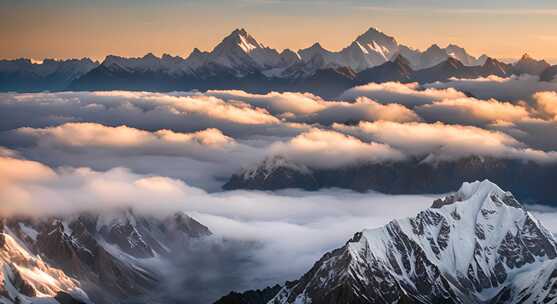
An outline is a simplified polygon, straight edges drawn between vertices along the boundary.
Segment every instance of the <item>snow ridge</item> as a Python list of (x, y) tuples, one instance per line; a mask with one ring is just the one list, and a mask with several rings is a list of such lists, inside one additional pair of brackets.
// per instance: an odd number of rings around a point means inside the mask
[(329, 303), (324, 299), (340, 295), (347, 300), (338, 303), (371, 302), (398, 303), (404, 300), (414, 303), (557, 303), (557, 243), (550, 232), (540, 223), (508, 192), (486, 180), (481, 182), (464, 183), (459, 191), (443, 199), (435, 201), (431, 208), (424, 210), (414, 217), (392, 221), (384, 227), (360, 232), (343, 247), (326, 254), (314, 267), (299, 280), (283, 289), (270, 303)]

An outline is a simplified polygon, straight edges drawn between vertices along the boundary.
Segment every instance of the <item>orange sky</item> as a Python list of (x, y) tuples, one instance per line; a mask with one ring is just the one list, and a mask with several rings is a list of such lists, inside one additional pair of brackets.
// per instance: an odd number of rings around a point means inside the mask
[(148, 52), (186, 56), (195, 47), (208, 51), (235, 28), (243, 27), (264, 44), (279, 49), (288, 48), (297, 49), (309, 46), (318, 40), (324, 47), (334, 50), (347, 46), (358, 35), (371, 26), (376, 27), (397, 38), (401, 43), (423, 49), (435, 42), (445, 47), (448, 43), (455, 43), (465, 47), (474, 55), (488, 54), (500, 58), (516, 58), (527, 52), (533, 56), (546, 58), (552, 61), (557, 57), (557, 9), (547, 8), (542, 9), (503, 7), (479, 9), (454, 8), (450, 7), (441, 8), (428, 6), (408, 8), (404, 6), (395, 7), (371, 6), (362, 1), (350, 1), (338, 4), (327, 1), (310, 0), (300, 3), (290, 0), (247, 0), (232, 2), (209, 1), (204, 4), (193, 1), (167, 0), (155, 5), (138, 1), (133, 4), (109, 4), (105, 1), (77, 1), (73, 2), (57, 1), (34, 2), (30, 0), (15, 2), (1, 0), (0, 10), (0, 58), (30, 57), (35, 59), (50, 58), (89, 57), (101, 59), (108, 54), (128, 56), (142, 56)]

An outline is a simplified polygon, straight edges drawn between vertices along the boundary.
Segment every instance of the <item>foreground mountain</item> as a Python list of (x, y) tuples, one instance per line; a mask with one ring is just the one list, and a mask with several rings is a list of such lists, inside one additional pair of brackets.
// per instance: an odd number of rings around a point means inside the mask
[(79, 282), (68, 276), (61, 270), (50, 266), (40, 258), (35, 256), (19, 242), (9, 232), (4, 230), (4, 226), (0, 228), (0, 303), (31, 303), (37, 301), (50, 301), (50, 303), (58, 303), (57, 298), (71, 299), (74, 303), (87, 302), (89, 301), (88, 297), (80, 288)]
[(519, 203), (510, 192), (503, 191), (496, 185), (486, 180), (482, 182), (464, 183), (458, 192), (443, 199), (436, 200), (431, 207), (410, 218), (395, 220), (380, 228), (359, 232), (342, 247), (327, 253), (301, 278), (293, 282), (289, 282), (268, 302), (248, 302), (255, 304), (311, 303), (316, 304), (393, 303), (557, 303), (557, 243), (552, 234)]
[(269, 303), (311, 303), (315, 304), (332, 303), (340, 304), (349, 303), (557, 303), (557, 244), (551, 233), (521, 205), (510, 192), (505, 192), (489, 181), (470, 183), (465, 183), (457, 193), (442, 200), (435, 201), (431, 207), (412, 218), (396, 220), (383, 227), (358, 233), (344, 246), (326, 254), (304, 275), (297, 281), (283, 288)]
[(399, 44), (396, 39), (374, 28), (370, 28), (346, 47), (337, 52), (328, 50), (316, 43), (310, 47), (296, 51), (286, 49), (280, 52), (264, 45), (244, 29), (234, 30), (210, 51), (193, 50), (187, 58), (165, 55), (158, 57), (151, 54), (136, 58), (126, 58), (109, 54), (100, 65), (87, 59), (60, 61), (46, 60), (41, 64), (34, 64), (29, 60), (0, 60), (0, 91), (85, 90), (119, 90), (180, 91), (219, 89), (239, 89), (255, 93), (266, 93), (270, 91), (306, 91), (328, 98), (336, 97), (343, 91), (355, 85), (371, 81), (415, 81), (422, 82), (443, 81), (451, 77), (474, 78), (492, 75), (505, 76), (526, 73), (540, 75), (548, 68), (546, 61), (538, 61), (526, 56), (514, 65), (506, 65), (484, 55), (477, 58), (471, 55), (463, 48), (452, 44), (444, 48), (434, 45), (423, 51), (418, 50)]
[(553, 185), (553, 180), (557, 179), (557, 164), (540, 163), (509, 159), (500, 159), (485, 157), (469, 157), (451, 161), (430, 162), (422, 158), (418, 158), (404, 161), (376, 163), (363, 163), (351, 166), (334, 169), (312, 168), (291, 162), (283, 157), (278, 156), (274, 158), (268, 158), (261, 163), (232, 176), (222, 188), (227, 189), (244, 189), (275, 190), (289, 188), (299, 188), (307, 190), (314, 190), (333, 187), (364, 191), (372, 190), (390, 194), (409, 194), (446, 193), (458, 187), (463, 180), (474, 180), (489, 179), (505, 188), (511, 190), (521, 201), (549, 204), (557, 202), (557, 191)]
[[(96, 303), (112, 303), (127, 299), (139, 299), (151, 293), (161, 283), (157, 267), (163, 264), (166, 256), (180, 253), (191, 239), (206, 236), (211, 234), (207, 228), (183, 213), (179, 213), (160, 219), (155, 217), (138, 215), (129, 210), (116, 213), (98, 215), (92, 214), (83, 214), (65, 217), (35, 218), (12, 217), (2, 220), (2, 237), (5, 241), (1, 248), (11, 254), (5, 258), (5, 264), (12, 268), (4, 268), (4, 276), (10, 278), (15, 282), (4, 286), (6, 293), (30, 297), (42, 295), (75, 298)], [(14, 296), (9, 296), (10, 302), (16, 303)], [(32, 272), (27, 271), (25, 267), (31, 267)]]

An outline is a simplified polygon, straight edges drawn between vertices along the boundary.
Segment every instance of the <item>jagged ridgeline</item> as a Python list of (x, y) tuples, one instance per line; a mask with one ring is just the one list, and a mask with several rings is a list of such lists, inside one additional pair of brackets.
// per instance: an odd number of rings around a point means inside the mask
[[(520, 204), (510, 192), (503, 191), (496, 185), (486, 180), (482, 182), (464, 183), (458, 192), (443, 199), (436, 200), (431, 207), (410, 218), (395, 220), (380, 228), (359, 232), (342, 247), (327, 253), (306, 273), (296, 281), (288, 282), (267, 302), (269, 289), (229, 295), (221, 299), (218, 304), (243, 303), (257, 304), (262, 303), (276, 304), (295, 303), (330, 304), (397, 303), (557, 303), (557, 243), (551, 233)], [(260, 301), (255, 301), (254, 292), (259, 292)]]
[(264, 45), (243, 29), (235, 30), (209, 52), (194, 49), (187, 57), (164, 55), (160, 57), (150, 54), (137, 58), (128, 58), (110, 55), (99, 63), (86, 58), (79, 60), (45, 60), (41, 63), (35, 63), (29, 59), (0, 60), (0, 91), (15, 91), (22, 92), (72, 90), (133, 90), (156, 91), (227, 89), (239, 89), (256, 93), (266, 93), (270, 91), (308, 91), (327, 98), (336, 97), (349, 88), (362, 83), (393, 81), (422, 83), (447, 80), (452, 77), (463, 78), (474, 78), (491, 75), (506, 76), (525, 73), (540, 76), (542, 80), (551, 81), (556, 75), (556, 69), (543, 60), (536, 60), (526, 55), (513, 65), (503, 63), (486, 55), (474, 57), (463, 48), (452, 44), (444, 48), (434, 45), (423, 51), (399, 44), (396, 39), (375, 29), (371, 28), (359, 36), (348, 46), (337, 52), (326, 50), (318, 42), (308, 48), (295, 51), (287, 49), (281, 52)]

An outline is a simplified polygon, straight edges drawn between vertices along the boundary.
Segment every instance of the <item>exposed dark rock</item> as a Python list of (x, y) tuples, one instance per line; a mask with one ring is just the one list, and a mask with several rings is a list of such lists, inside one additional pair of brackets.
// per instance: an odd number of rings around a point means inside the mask
[(56, 301), (57, 301), (61, 304), (87, 304), (75, 298), (71, 295), (65, 292), (61, 292), (63, 291), (59, 292), (58, 292), (56, 296), (54, 297)]
[(215, 304), (266, 304), (280, 291), (282, 287), (277, 284), (277, 285), (263, 289), (251, 290), (241, 293), (236, 292), (232, 292), (229, 294), (216, 301)]

